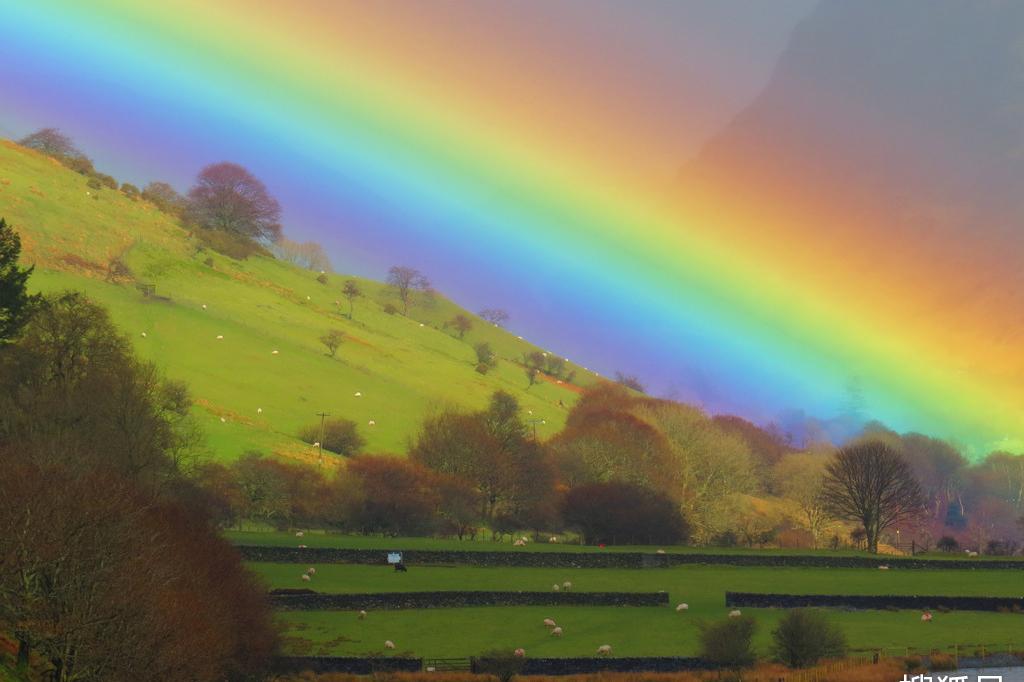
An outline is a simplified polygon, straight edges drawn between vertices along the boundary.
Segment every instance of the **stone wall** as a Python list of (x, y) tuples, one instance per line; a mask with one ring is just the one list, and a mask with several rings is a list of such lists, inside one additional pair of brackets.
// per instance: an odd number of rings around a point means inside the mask
[(1002, 597), (887, 595), (798, 595), (754, 593), (726, 592), (726, 607), (776, 608), (823, 607), (861, 609), (920, 609), (942, 609), (970, 611), (1024, 610), (1024, 598)]
[(304, 592), (300, 593), (275, 591), (270, 594), (271, 604), (276, 608), (284, 610), (374, 610), (448, 608), (494, 606), (626, 606), (639, 607), (666, 606), (669, 602), (669, 595), (665, 592), (573, 592), (455, 591), (407, 592), (351, 594)]

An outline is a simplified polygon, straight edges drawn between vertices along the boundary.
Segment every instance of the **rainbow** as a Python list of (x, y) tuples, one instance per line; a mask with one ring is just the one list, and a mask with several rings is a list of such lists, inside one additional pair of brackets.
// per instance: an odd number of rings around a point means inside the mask
[[(58, 119), (104, 165), (132, 180), (169, 179), (183, 186), (200, 163), (230, 156), (256, 171), (286, 205), (289, 230), (324, 241), (342, 266), (376, 275), (394, 260), (418, 265), (458, 300), (475, 304), (497, 303), (514, 311), (521, 332), (603, 372), (630, 368), (703, 401), (708, 408), (767, 421), (783, 408), (798, 407), (816, 415), (836, 414), (851, 378), (862, 385), (868, 414), (894, 428), (951, 438), (978, 455), (992, 449), (1024, 449), (1024, 352), (985, 342), (1005, 335), (1008, 319), (1022, 319), (1023, 310), (943, 319), (892, 273), (873, 273), (870, 282), (840, 261), (816, 262), (812, 250), (787, 250), (763, 238), (774, 231), (793, 239), (814, 239), (807, 224), (771, 224), (702, 212), (682, 213), (642, 176), (588, 151), (584, 138), (600, 133), (625, 150), (638, 131), (588, 129), (585, 117), (592, 102), (561, 100), (580, 115), (580, 131), (547, 128), (537, 91), (558, 99), (569, 83), (515, 81), (483, 88), (488, 72), (509, 73), (508, 54), (450, 55), (420, 27), (412, 5), (305, 1), (255, 4), (238, 0), (141, 3), (130, 0), (0, 0), (5, 35), (0, 50), (3, 103), (0, 124), (23, 132)], [(973, 332), (954, 337), (944, 332), (952, 322)], [(909, 319), (896, 313), (916, 307), (930, 312)], [(898, 298), (899, 307), (878, 303)]]

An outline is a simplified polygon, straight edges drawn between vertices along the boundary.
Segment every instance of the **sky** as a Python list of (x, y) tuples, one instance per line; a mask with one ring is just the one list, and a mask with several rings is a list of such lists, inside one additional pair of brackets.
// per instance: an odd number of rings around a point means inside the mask
[[(658, 200), (705, 141), (734, 118), (763, 89), (796, 24), (813, 10), (813, 0), (614, 1), (506, 2), (334, 2), (330, 0), (183, 2), (168, 5), (116, 0), (0, 0), (0, 20), (11, 29), (0, 46), (0, 134), (17, 137), (42, 126), (57, 126), (74, 138), (103, 171), (136, 184), (165, 179), (185, 191), (202, 165), (227, 159), (246, 166), (262, 179), (284, 207), (284, 229), (293, 239), (314, 239), (325, 245), (337, 271), (382, 278), (391, 264), (421, 269), (441, 292), (472, 310), (495, 306), (509, 310), (513, 331), (600, 373), (636, 373), (657, 395), (666, 393), (763, 422), (792, 407), (828, 418), (842, 410), (851, 376), (898, 367), (900, 351), (874, 342), (837, 344), (816, 313), (836, 303), (796, 289), (749, 252), (720, 240), (712, 224), (669, 213)], [(920, 398), (948, 385), (925, 370), (884, 381), (867, 397), (873, 415), (902, 430), (922, 430), (976, 442), (999, 439), (1016, 415), (972, 413), (951, 426), (948, 415)]]

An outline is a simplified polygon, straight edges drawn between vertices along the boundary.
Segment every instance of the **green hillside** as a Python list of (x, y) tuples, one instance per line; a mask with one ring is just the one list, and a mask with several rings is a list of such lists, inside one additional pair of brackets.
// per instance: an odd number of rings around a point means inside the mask
[[(189, 383), (212, 456), (230, 460), (249, 448), (312, 461), (313, 449), (293, 436), (320, 411), (354, 420), (368, 443), (365, 450), (401, 452), (426, 413), (447, 403), (477, 410), (497, 388), (509, 391), (519, 399), (528, 418), (546, 420), (536, 426), (541, 437), (559, 430), (580, 388), (546, 379), (528, 389), (523, 369), (514, 360), (537, 347), (472, 315), (440, 295), (419, 299), (406, 316), (385, 313), (384, 306), (398, 300), (383, 283), (359, 279), (365, 297), (356, 300), (354, 320), (346, 319), (347, 303), (340, 293), (346, 274), (331, 274), (325, 286), (314, 273), (270, 258), (254, 257), (239, 261), (205, 250), (177, 222), (145, 201), (130, 199), (114, 189), (89, 189), (86, 178), (39, 154), (0, 140), (0, 213), (22, 235), (24, 263), (37, 265), (30, 284), (39, 291), (80, 289), (109, 309), (116, 323), (133, 339), (140, 355), (157, 363), (169, 377)], [(497, 368), (484, 376), (475, 371), (474, 343), (490, 341), (500, 360)], [(461, 312), (472, 317), (475, 326), (461, 341), (442, 329), (444, 321)], [(120, 254), (134, 274), (134, 281), (106, 282), (108, 261)], [(318, 338), (331, 328), (347, 335), (335, 358), (328, 357)], [(595, 374), (571, 365), (582, 385), (595, 381)], [(144, 296), (139, 284), (154, 285), (155, 296)]]

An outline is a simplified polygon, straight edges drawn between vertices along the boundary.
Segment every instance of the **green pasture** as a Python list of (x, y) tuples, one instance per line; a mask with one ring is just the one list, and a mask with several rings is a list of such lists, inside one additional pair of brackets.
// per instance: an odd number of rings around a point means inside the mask
[[(29, 285), (38, 291), (81, 290), (109, 309), (116, 324), (133, 340), (139, 353), (190, 386), (211, 457), (230, 461), (248, 448), (313, 461), (313, 449), (294, 438), (295, 431), (322, 412), (355, 420), (370, 452), (402, 452), (426, 414), (445, 403), (479, 410), (496, 389), (513, 392), (527, 413), (545, 422), (536, 425), (541, 436), (559, 431), (577, 394), (568, 386), (546, 381), (530, 387), (516, 359), (537, 347), (479, 319), (439, 295), (419, 298), (407, 317), (384, 313), (385, 304), (399, 302), (382, 283), (356, 277), (366, 296), (355, 301), (353, 320), (340, 290), (348, 275), (330, 274), (326, 285), (317, 281), (317, 274), (262, 256), (239, 262), (208, 250), (202, 251), (189, 233), (145, 201), (132, 201), (116, 190), (87, 188), (87, 179), (34, 152), (0, 140), (0, 214), (22, 234), (24, 263), (37, 265)], [(489, 341), (500, 359), (498, 367), (485, 376), (475, 372), (474, 343)], [(135, 282), (105, 282), (106, 264), (120, 254), (134, 272)], [(444, 322), (460, 312), (472, 316), (475, 327), (461, 340), (442, 328)], [(347, 334), (335, 358), (328, 357), (318, 338), (331, 328)], [(574, 366), (580, 384), (591, 383), (596, 375)], [(152, 284), (158, 297), (144, 297), (135, 284)]]
[[(381, 651), (385, 639), (396, 642), (396, 655), (405, 652), (426, 657), (465, 656), (497, 647), (523, 647), (536, 656), (592, 655), (600, 644), (612, 644), (615, 656), (696, 654), (697, 621), (727, 616), (723, 597), (726, 590), (796, 593), (976, 595), (1017, 596), (1024, 592), (1020, 577), (1003, 571), (830, 569), (694, 566), (651, 570), (441, 567), (410, 567), (408, 574), (396, 573), (386, 566), (319, 565), (311, 583), (302, 582), (300, 576), (306, 565), (254, 563), (249, 566), (271, 587), (310, 587), (319, 591), (347, 593), (443, 590), (546, 590), (569, 579), (575, 591), (668, 591), (671, 605), (663, 608), (606, 607), (501, 607), (371, 612), (365, 621), (346, 611), (280, 612), (290, 650), (350, 655)], [(1024, 648), (1024, 615), (969, 612), (936, 613), (932, 623), (921, 623), (919, 611), (849, 611), (835, 609), (829, 614), (842, 626), (854, 648), (897, 647), (927, 648), (958, 644), (1001, 644)], [(743, 609), (759, 621), (758, 646), (766, 650), (770, 631), (782, 611), (771, 609)], [(550, 638), (541, 621), (550, 616), (565, 629), (563, 639)], [(673, 607), (685, 601), (691, 609), (679, 614)]]

